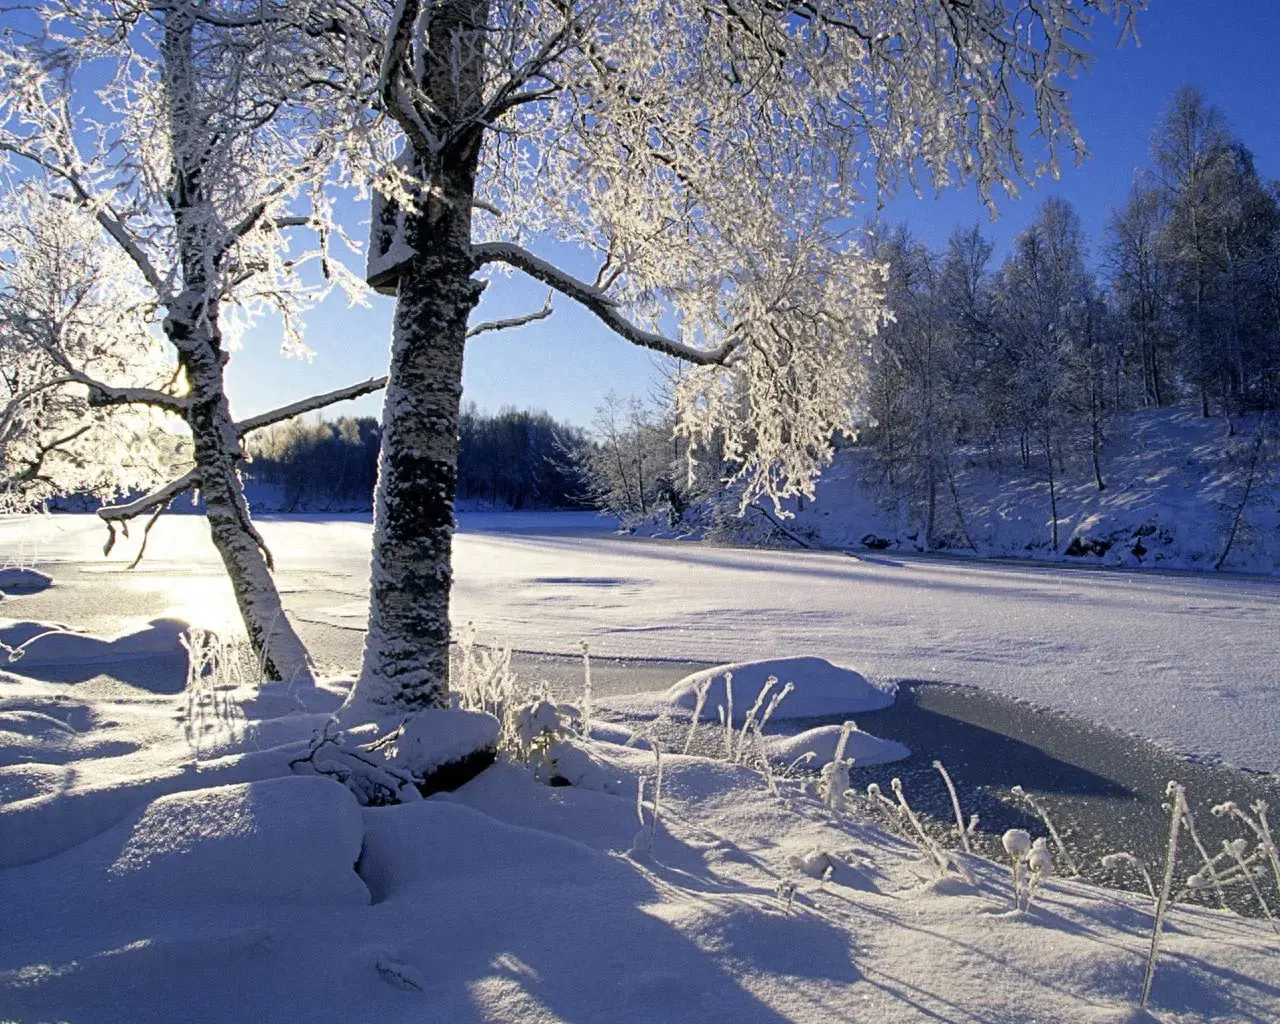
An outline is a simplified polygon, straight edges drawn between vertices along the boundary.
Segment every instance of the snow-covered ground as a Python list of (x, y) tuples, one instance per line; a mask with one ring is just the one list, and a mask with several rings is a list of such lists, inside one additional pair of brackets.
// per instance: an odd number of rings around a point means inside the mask
[[(45, 575), (9, 574), (0, 637), (12, 647), (61, 622), (80, 633), (34, 638), (0, 682), (0, 1021), (347, 1021), (548, 1022), (1135, 1021), (1153, 920), (1146, 899), (1051, 878), (1026, 912), (1015, 913), (1008, 867), (961, 854), (945, 875), (912, 845), (854, 817), (835, 815), (796, 782), (771, 795), (759, 773), (705, 758), (663, 754), (659, 821), (650, 840), (637, 836), (636, 787), (656, 793), (655, 753), (601, 742), (578, 754), (573, 786), (548, 788), (521, 765), (498, 764), (456, 793), (405, 806), (362, 809), (338, 782), (288, 771), (341, 695), (340, 681), (310, 693), (188, 692), (176, 635), (185, 623), (226, 628), (235, 615), (200, 519), (171, 516), (155, 528), (142, 569), (125, 574), (126, 549), (100, 560), (101, 529), (87, 516), (0, 523), (0, 555), (35, 563)], [(844, 685), (850, 710), (882, 704), (895, 678), (928, 678), (981, 684), (1261, 768), (1280, 764), (1273, 719), (1280, 623), (1273, 581), (1134, 576), (892, 558), (727, 550), (620, 538), (588, 516), (466, 516), (457, 544), (457, 618), (525, 650), (574, 653), (583, 637), (597, 654), (717, 661), (808, 655), (858, 670), (872, 683), (809, 660), (738, 666), (736, 675), (795, 674), (798, 703), (832, 701)], [(1158, 1020), (1256, 1022), (1280, 1020), (1280, 959), (1266, 923), (1180, 905), (1169, 916), (1151, 1004)], [(266, 521), (288, 607), (331, 658), (349, 657), (365, 612), (369, 525), (356, 518)], [(694, 678), (665, 697), (677, 709), (699, 682)]]
[[(576, 654), (583, 639), (597, 655), (718, 663), (807, 654), (851, 667), (880, 682), (913, 679), (975, 685), (1146, 737), (1183, 753), (1265, 771), (1280, 771), (1280, 583), (1269, 579), (1193, 574), (1118, 573), (882, 555), (853, 559), (835, 552), (759, 551), (632, 539), (614, 535), (609, 521), (571, 512), (464, 516), (456, 543), (455, 622), (474, 622), (480, 636), (528, 651)], [(174, 618), (221, 629), (237, 621), (231, 593), (199, 518), (170, 516), (153, 529), (146, 561), (131, 575), (120, 571), (133, 554), (124, 544), (106, 562), (100, 557), (101, 527), (86, 515), (0, 523), (0, 552), (35, 554), (62, 582), (0, 610), (8, 618), (68, 622), (96, 636), (148, 635), (151, 620)], [(352, 517), (333, 519), (267, 519), (261, 528), (276, 555), (286, 608), (305, 627), (314, 624), (320, 662), (352, 665), (366, 617), (369, 524)]]

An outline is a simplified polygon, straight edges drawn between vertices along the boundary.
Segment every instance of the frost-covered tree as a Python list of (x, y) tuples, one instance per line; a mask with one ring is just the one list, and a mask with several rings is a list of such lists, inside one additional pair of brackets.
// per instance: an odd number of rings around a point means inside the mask
[[(181, 420), (189, 430), (193, 467), (145, 497), (99, 513), (111, 524), (164, 508), (177, 494), (199, 488), (214, 543), (228, 572), (251, 642), (272, 678), (311, 679), (306, 652), (283, 613), (270, 573), (270, 555), (251, 521), (237, 471), (244, 457), (241, 436), (259, 426), (381, 386), (378, 380), (235, 423), (223, 384), (226, 361), (247, 325), (265, 316), (279, 318), (285, 351), (303, 353), (299, 313), (333, 281), (353, 289), (358, 285), (329, 254), (328, 240), (335, 232), (324, 182), (360, 133), (362, 95), (346, 83), (358, 80), (362, 41), (354, 7), (339, 30), (325, 7), (305, 2), (204, 3), (199, 0), (50, 0), (27, 9), (0, 47), (0, 153), (16, 175), (40, 174), (52, 197), (71, 211), (85, 211), (131, 264), (128, 288), (140, 281), (152, 314), (148, 324), (166, 339), (178, 372), (162, 387), (116, 386), (84, 375), (91, 405), (157, 409)], [(319, 244), (301, 249), (298, 231), (310, 231)], [(134, 338), (141, 352), (153, 343), (145, 330)]]
[(1050, 502), (1052, 550), (1059, 547), (1057, 495), (1064, 442), (1071, 423), (1077, 380), (1073, 372), (1079, 349), (1087, 344), (1090, 285), (1084, 264), (1084, 238), (1077, 215), (1066, 201), (1052, 197), (1041, 206), (1033, 223), (1015, 239), (1013, 250), (1002, 268), (998, 288), (1000, 330), (1004, 345), (1005, 372), (1016, 423), (1023, 437), (1024, 456), (1031, 445), (1039, 445)]
[(1165, 213), (1159, 189), (1144, 174), (1133, 185), (1123, 205), (1112, 213), (1107, 226), (1106, 249), (1113, 293), (1125, 328), (1138, 355), (1142, 385), (1143, 405), (1160, 407), (1176, 399), (1175, 376), (1172, 280), (1173, 266), (1162, 231)]
[(129, 260), (102, 233), (89, 213), (52, 198), (37, 178), (0, 193), (0, 510), (29, 509), (63, 493), (82, 492), (108, 500), (128, 491), (147, 490), (165, 481), (189, 454), (174, 423), (163, 412), (144, 406), (130, 408), (92, 404), (88, 379), (117, 388), (141, 386), (159, 390), (174, 376), (174, 362), (166, 356), (162, 341), (149, 332), (154, 307)]
[[(518, 270), (589, 310), (622, 339), (691, 364), (678, 386), (679, 431), (693, 443), (721, 436), (744, 502), (808, 493), (837, 432), (852, 428), (862, 386), (862, 350), (883, 314), (879, 270), (843, 229), (869, 192), (928, 179), (940, 186), (974, 179), (985, 196), (1084, 148), (1068, 112), (1065, 80), (1084, 66), (1090, 25), (1099, 14), (1114, 15), (1126, 31), (1141, 0), (804, 0), (667, 0), (526, 2), (495, 0), (399, 0), (387, 25), (379, 85), (381, 107), (402, 129), (404, 152), (379, 186), (389, 200), (377, 213), (369, 280), (397, 297), (375, 524), (370, 622), (364, 664), (346, 712), (354, 717), (442, 705), (447, 699), (451, 538), (462, 361), (469, 318), (492, 271)], [(595, 253), (595, 272), (580, 278), (536, 255), (527, 245), (550, 237)], [(1023, 116), (1030, 116), (1045, 149), (1029, 164), (1017, 140)]]

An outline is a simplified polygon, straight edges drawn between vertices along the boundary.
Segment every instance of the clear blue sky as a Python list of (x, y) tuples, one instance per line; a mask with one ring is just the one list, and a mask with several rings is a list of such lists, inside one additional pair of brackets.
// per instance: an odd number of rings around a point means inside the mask
[[(1011, 238), (1029, 222), (1037, 205), (1048, 195), (1060, 195), (1075, 205), (1091, 243), (1099, 239), (1110, 209), (1123, 200), (1136, 168), (1147, 162), (1148, 139), (1157, 115), (1180, 84), (1195, 84), (1225, 112), (1242, 140), (1252, 150), (1263, 178), (1280, 178), (1280, 0), (1151, 0), (1151, 9), (1140, 23), (1141, 47), (1116, 50), (1112, 27), (1100, 26), (1094, 48), (1097, 58), (1093, 71), (1073, 84), (1073, 105), (1092, 157), (1080, 167), (1065, 166), (1060, 181), (1044, 179), (1018, 201), (1001, 200), (999, 220), (993, 223), (971, 189), (918, 199), (903, 195), (891, 201), (884, 214), (889, 220), (904, 220), (926, 241), (940, 246), (956, 224), (981, 223), (1001, 259)], [(507, 405), (544, 409), (558, 418), (585, 426), (606, 393), (648, 395), (659, 375), (651, 356), (616, 337), (564, 299), (549, 320), (517, 330), (484, 335), (468, 344), (464, 377), (464, 399), (491, 411)], [(227, 386), (237, 415), (253, 414), (277, 404), (386, 372), (392, 299), (373, 296), (371, 308), (349, 310), (341, 299), (332, 299), (309, 316), (307, 340), (316, 353), (309, 363), (280, 356), (277, 334), (266, 324), (232, 357)], [(540, 307), (546, 291), (542, 287), (515, 277), (493, 282), (476, 316), (491, 319)], [(378, 415), (380, 400), (374, 396), (333, 408), (329, 414)], [(580, 256), (562, 252), (570, 269), (586, 273)]]

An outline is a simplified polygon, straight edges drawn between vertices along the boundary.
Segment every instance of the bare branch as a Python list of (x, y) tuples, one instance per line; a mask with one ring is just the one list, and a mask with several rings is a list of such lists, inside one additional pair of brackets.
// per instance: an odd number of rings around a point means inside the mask
[(477, 269), (487, 263), (500, 262), (517, 268), (582, 305), (593, 313), (613, 331), (631, 343), (698, 365), (724, 365), (741, 342), (733, 334), (713, 350), (700, 349), (641, 328), (630, 322), (619, 312), (615, 301), (599, 289), (564, 272), (516, 244), (507, 242), (492, 242), (474, 246), (472, 251)]
[(250, 432), (281, 421), (342, 401), (354, 399), (381, 389), (387, 384), (387, 376), (372, 378), (362, 382), (295, 402), (241, 421), (235, 425), (237, 436), (242, 437)]
[(468, 339), (484, 333), (518, 327), (550, 317), (553, 313), (552, 300), (554, 289), (548, 291), (546, 299), (542, 308), (533, 312), (517, 316), (482, 322), (468, 329), (466, 335)]
[(106, 384), (91, 377), (81, 371), (72, 369), (68, 371), (69, 378), (73, 381), (84, 385), (90, 389), (89, 404), (93, 406), (140, 405), (148, 405), (164, 409), (180, 416), (185, 416), (190, 403), (189, 399), (169, 394), (152, 388), (118, 387)]

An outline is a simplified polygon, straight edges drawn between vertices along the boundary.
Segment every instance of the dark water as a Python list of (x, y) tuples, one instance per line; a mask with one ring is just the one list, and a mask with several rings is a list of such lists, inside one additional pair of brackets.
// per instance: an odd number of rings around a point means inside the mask
[[(913, 753), (904, 761), (852, 771), (854, 786), (861, 790), (874, 781), (890, 796), (890, 779), (900, 778), (911, 805), (955, 846), (954, 817), (945, 785), (932, 763), (940, 760), (952, 775), (964, 814), (980, 816), (976, 846), (989, 857), (1004, 859), (998, 838), (1008, 828), (1025, 828), (1034, 835), (1048, 834), (1036, 813), (1009, 793), (1016, 784), (1032, 795), (1048, 813), (1085, 879), (1135, 889), (1143, 884), (1135, 877), (1118, 876), (1101, 868), (1102, 855), (1127, 850), (1148, 863), (1155, 877), (1162, 869), (1170, 822), (1163, 806), (1169, 780), (1183, 784), (1204, 846), (1216, 854), (1223, 840), (1245, 835), (1242, 825), (1210, 815), (1211, 806), (1232, 799), (1245, 808), (1259, 798), (1267, 800), (1280, 820), (1280, 777), (1251, 773), (1215, 764), (1189, 761), (1144, 740), (973, 688), (928, 681), (900, 682), (897, 702), (887, 709), (855, 716), (862, 730), (904, 743)], [(706, 664), (595, 658), (592, 663), (593, 687), (597, 695), (661, 689)], [(512, 662), (520, 673), (547, 680), (560, 696), (576, 699), (582, 688), (581, 660), (517, 653)], [(1200, 867), (1200, 859), (1184, 833), (1177, 877), (1180, 882)], [(1254, 916), (1261, 914), (1250, 888), (1228, 889), (1232, 908)], [(834, 720), (790, 721), (770, 732), (796, 732)], [(719, 730), (707, 728), (707, 752), (714, 756), (719, 744)], [(1275, 882), (1265, 878), (1262, 891), (1276, 902)], [(683, 746), (683, 728), (670, 740)], [(1068, 868), (1057, 856), (1059, 872)]]

